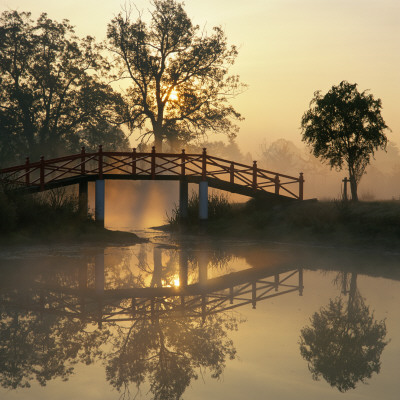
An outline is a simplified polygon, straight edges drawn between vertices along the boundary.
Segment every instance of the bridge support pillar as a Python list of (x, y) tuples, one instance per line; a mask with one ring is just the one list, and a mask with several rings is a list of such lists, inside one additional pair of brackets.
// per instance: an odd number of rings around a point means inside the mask
[(187, 219), (188, 217), (188, 181), (186, 180), (180, 180), (179, 187), (179, 216), (181, 220)]
[(98, 225), (102, 227), (104, 227), (105, 212), (105, 181), (103, 180), (96, 180), (95, 183), (95, 220)]
[(88, 213), (88, 181), (84, 181), (79, 183), (79, 212), (81, 216), (86, 217), (87, 217)]
[(201, 181), (199, 184), (199, 219), (202, 220), (207, 220), (208, 218), (208, 182), (206, 181)]

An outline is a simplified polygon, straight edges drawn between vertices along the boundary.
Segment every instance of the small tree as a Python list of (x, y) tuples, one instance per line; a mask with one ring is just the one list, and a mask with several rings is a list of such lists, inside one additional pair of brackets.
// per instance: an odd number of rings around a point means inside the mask
[(323, 96), (320, 91), (314, 92), (314, 97), (310, 103), (310, 109), (303, 115), (301, 123), (302, 133), (302, 140), (312, 147), (312, 151), (315, 156), (329, 162), (331, 168), (342, 169), (344, 164), (347, 165), (349, 175), (352, 197), (354, 201), (358, 201), (357, 186), (376, 149), (386, 149), (387, 141), (384, 131), (387, 127), (381, 115), (381, 99), (375, 100), (372, 95), (365, 91), (361, 93), (357, 91), (357, 84), (351, 84), (343, 80), (338, 86), (334, 86)]
[(214, 27), (211, 35), (199, 31), (199, 27), (193, 25), (182, 5), (174, 0), (156, 0), (151, 4), (155, 7), (151, 12), (150, 22), (146, 23), (140, 14), (136, 21), (132, 21), (128, 12), (120, 14), (112, 20), (108, 27), (108, 37), (111, 51), (115, 54), (120, 70), (117, 80), (127, 78), (131, 85), (126, 92), (126, 100), (129, 108), (128, 117), (131, 129), (139, 128), (143, 131), (142, 138), (154, 135), (155, 145), (160, 150), (164, 139), (172, 146), (182, 142), (186, 142), (208, 132), (222, 132), (233, 138), (238, 128), (231, 121), (242, 117), (229, 103), (229, 99), (242, 89), (237, 76), (228, 76), (228, 70), (238, 54), (235, 46), (229, 47), (223, 30), (219, 27)]

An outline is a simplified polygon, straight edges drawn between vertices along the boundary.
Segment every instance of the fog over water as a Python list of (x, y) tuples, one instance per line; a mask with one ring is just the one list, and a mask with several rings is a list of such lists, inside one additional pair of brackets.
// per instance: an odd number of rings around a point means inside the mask
[[(2, 320), (0, 342), (3, 356), (0, 366), (1, 399), (44, 399), (59, 398), (118, 399), (129, 388), (131, 398), (152, 399), (164, 390), (191, 399), (220, 399), (265, 398), (265, 392), (275, 399), (339, 399), (397, 399), (400, 334), (398, 254), (378, 254), (367, 252), (249, 242), (201, 240), (189, 237), (177, 240), (156, 232), (148, 234), (153, 242), (121, 248), (111, 247), (65, 246), (22, 248), (17, 252), (3, 251), (0, 255)], [(320, 363), (318, 381), (314, 381), (308, 367), (309, 363), (300, 352), (301, 338), (312, 325), (315, 313), (322, 317), (331, 305), (343, 305), (337, 319), (351, 326), (353, 318), (358, 321), (350, 336), (330, 336), (344, 352), (330, 364), (350, 363), (345, 369), (325, 371)], [(375, 357), (370, 370), (361, 361), (355, 365), (346, 360), (346, 354), (359, 355), (353, 349), (363, 342)], [(170, 367), (162, 372), (157, 365), (163, 343), (168, 350)], [(163, 374), (168, 375), (168, 389), (161, 385)], [(322, 336), (325, 331), (314, 325), (315, 333)], [(40, 377), (47, 386), (41, 387), (35, 377)], [(28, 379), (31, 388), (19, 387)], [(11, 348), (17, 362), (13, 370)], [(60, 378), (64, 367), (66, 374), (66, 383)], [(344, 382), (343, 394), (337, 389)], [(145, 380), (137, 379), (140, 370)], [(218, 371), (219, 380), (211, 378)]]

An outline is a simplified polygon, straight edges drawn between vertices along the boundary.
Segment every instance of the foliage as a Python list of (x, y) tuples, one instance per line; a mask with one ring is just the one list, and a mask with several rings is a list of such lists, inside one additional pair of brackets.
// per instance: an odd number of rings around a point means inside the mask
[(28, 154), (33, 160), (41, 155), (54, 156), (70, 151), (77, 150), (78, 141), (76, 136), (79, 130), (96, 125), (99, 121), (120, 122), (118, 115), (122, 113), (123, 105), (121, 96), (113, 92), (112, 88), (101, 80), (99, 75), (105, 73), (107, 66), (100, 54), (100, 49), (91, 37), (80, 39), (74, 34), (74, 30), (67, 20), (57, 22), (50, 19), (43, 12), (35, 23), (28, 12), (6, 11), (0, 16), (0, 158), (5, 159), (12, 157), (20, 160)]
[(330, 300), (329, 305), (313, 315), (311, 319), (311, 326), (301, 329), (300, 351), (303, 358), (308, 361), (308, 367), (315, 381), (321, 376), (332, 386), (343, 392), (356, 387), (357, 382), (363, 382), (374, 373), (380, 373), (380, 356), (385, 346), (386, 326), (384, 321), (375, 321), (368, 308), (360, 298), (356, 303), (350, 302), (346, 308), (341, 298)]
[(381, 99), (375, 100), (372, 95), (365, 91), (361, 93), (357, 90), (357, 85), (342, 81), (338, 86), (334, 86), (323, 96), (320, 91), (315, 92), (308, 111), (303, 115), (301, 123), (302, 131), (302, 140), (312, 147), (312, 151), (315, 156), (328, 161), (331, 167), (341, 170), (345, 164), (348, 169), (353, 201), (358, 200), (357, 193), (357, 185), (376, 150), (386, 148), (387, 140), (384, 131), (387, 127), (381, 115)]
[(83, 217), (79, 210), (78, 199), (72, 194), (61, 188), (45, 192), (41, 194), (23, 195), (11, 190), (0, 188), (0, 235), (4, 235), (17, 232), (22, 233), (28, 233), (36, 238), (41, 235), (58, 229), (62, 226), (62, 232), (58, 232), (60, 237), (70, 229), (75, 230), (82, 228), (90, 221), (87, 217)]
[(79, 321), (51, 315), (41, 316), (37, 314), (14, 311), (1, 312), (0, 332), (0, 385), (5, 388), (14, 389), (21, 387), (30, 387), (31, 380), (35, 380), (44, 387), (48, 381), (57, 377), (67, 380), (73, 371), (73, 364), (79, 361), (90, 363), (97, 351), (97, 346), (104, 341), (107, 336), (107, 332), (98, 331), (88, 332), (84, 330), (85, 324)]
[(212, 35), (208, 35), (192, 24), (182, 5), (174, 0), (154, 0), (150, 21), (147, 24), (141, 14), (133, 22), (128, 11), (121, 13), (111, 21), (108, 27), (108, 37), (111, 51), (115, 54), (120, 70), (117, 79), (128, 79), (131, 84), (125, 95), (129, 108), (127, 117), (131, 128), (139, 128), (143, 130), (143, 138), (154, 135), (156, 148), (161, 149), (163, 139), (173, 146), (180, 142), (186, 142), (209, 131), (222, 132), (233, 138), (237, 129), (232, 120), (241, 119), (240, 114), (228, 103), (229, 99), (237, 94), (242, 87), (237, 76), (228, 76), (228, 71), (237, 56), (236, 46), (228, 47), (224, 31), (219, 27), (214, 27)]
[(224, 370), (226, 358), (235, 359), (236, 352), (232, 342), (227, 336), (227, 330), (237, 330), (237, 322), (235, 318), (224, 315), (214, 315), (208, 317), (206, 322), (202, 323), (198, 318), (177, 318), (171, 317), (160, 320), (138, 320), (127, 330), (119, 327), (120, 333), (113, 336), (113, 344), (115, 351), (111, 353), (107, 360), (106, 372), (108, 381), (119, 390), (123, 388), (127, 389), (130, 383), (134, 383), (138, 388), (147, 378), (154, 400), (167, 400), (180, 399), (185, 390), (193, 379), (198, 377), (196, 369), (203, 368), (210, 371), (213, 378), (219, 378)]
[(105, 144), (107, 151), (128, 151), (130, 147), (129, 139), (119, 127), (110, 124), (105, 121), (101, 121), (95, 125), (89, 126), (82, 130), (77, 132), (77, 138), (79, 142), (78, 146), (84, 146), (87, 151), (98, 151), (99, 144)]

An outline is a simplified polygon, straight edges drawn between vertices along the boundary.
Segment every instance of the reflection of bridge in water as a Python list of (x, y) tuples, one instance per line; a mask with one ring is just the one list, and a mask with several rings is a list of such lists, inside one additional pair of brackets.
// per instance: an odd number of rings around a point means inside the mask
[[(203, 257), (199, 258), (197, 267), (198, 279), (194, 282), (188, 283), (188, 254), (185, 250), (179, 252), (179, 286), (127, 287), (118, 287), (110, 288), (106, 278), (104, 259), (104, 251), (95, 255), (94, 262), (81, 263), (71, 279), (67, 283), (55, 284), (47, 281), (45, 274), (20, 288), (10, 284), (0, 287), (1, 306), (42, 315), (51, 314), (89, 322), (104, 323), (175, 317), (198, 317), (204, 319), (209, 315), (251, 304), (254, 309), (260, 301), (297, 291), (302, 296), (303, 288), (303, 268), (292, 268), (285, 266), (274, 266), (251, 268), (210, 278), (208, 260)], [(160, 249), (154, 248), (154, 275), (161, 265)], [(88, 279), (91, 272), (95, 279)]]

